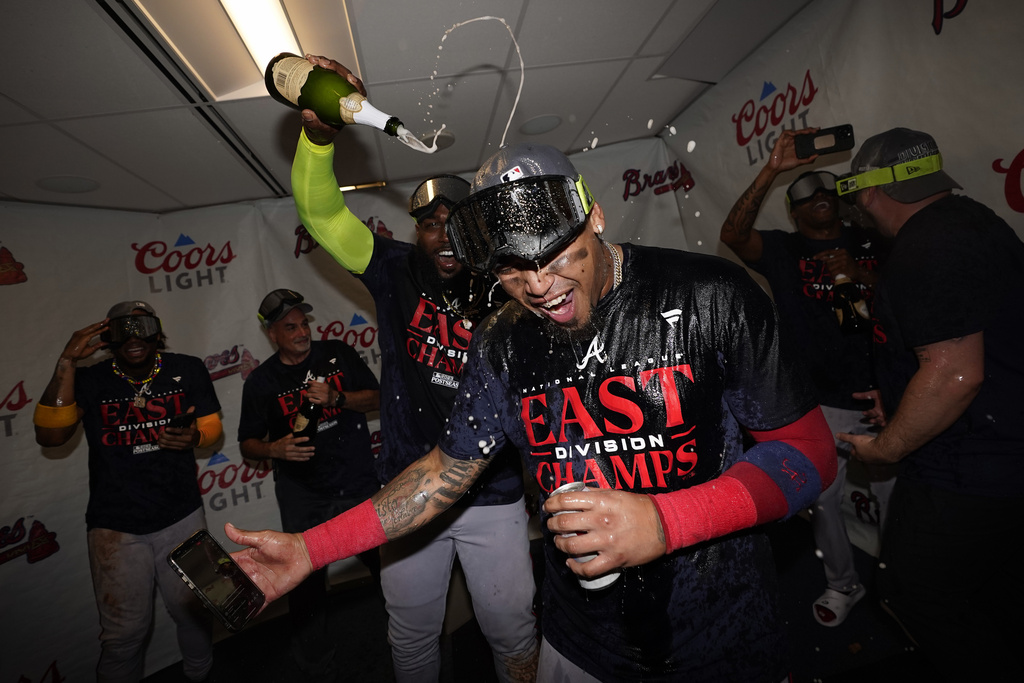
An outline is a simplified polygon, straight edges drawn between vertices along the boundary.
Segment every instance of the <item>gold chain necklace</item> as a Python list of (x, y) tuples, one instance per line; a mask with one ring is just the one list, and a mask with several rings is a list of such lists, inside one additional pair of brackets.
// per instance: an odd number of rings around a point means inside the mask
[(143, 380), (138, 380), (127, 374), (119, 368), (116, 359), (113, 362), (112, 367), (114, 374), (120, 378), (125, 380), (131, 385), (135, 395), (133, 402), (134, 406), (138, 408), (146, 408), (147, 401), (144, 395), (151, 395), (150, 383), (152, 382), (160, 371), (162, 366), (162, 357), (159, 351), (156, 355), (154, 365), (150, 372), (149, 376)]
[(466, 309), (461, 308), (458, 296), (453, 301), (449, 299), (448, 294), (443, 285), (441, 288), (441, 295), (444, 302), (448, 309), (468, 323), (472, 323), (470, 316), (476, 315), (484, 304), (483, 298), (484, 288), (487, 282), (482, 283), (484, 286), (477, 287), (478, 278), (472, 277), (467, 287), (467, 296), (468, 300)]

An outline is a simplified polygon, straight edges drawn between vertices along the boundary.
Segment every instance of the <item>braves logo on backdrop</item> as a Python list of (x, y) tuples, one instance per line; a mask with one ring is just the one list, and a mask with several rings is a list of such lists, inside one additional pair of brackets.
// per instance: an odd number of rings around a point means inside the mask
[(260, 363), (246, 348), (239, 352), (239, 345), (235, 345), (230, 349), (226, 349), (217, 354), (206, 356), (204, 360), (205, 366), (213, 381), (236, 374), (241, 374), (244, 381), (249, 375)]
[(56, 533), (48, 531), (43, 523), (38, 520), (33, 521), (30, 528), (26, 531), (25, 524), (25, 518), (21, 517), (13, 525), (0, 527), (0, 566), (17, 558), (24, 556), (29, 564), (41, 561), (49, 557), (58, 551), (60, 546), (56, 541)]
[(232, 250), (230, 241), (218, 246), (208, 243), (202, 246), (198, 245), (188, 236), (181, 234), (173, 247), (162, 241), (152, 241), (145, 244), (132, 243), (132, 249), (136, 252), (135, 267), (138, 272), (148, 276), (149, 293), (157, 293), (221, 285), (225, 283), (228, 264), (237, 257)]
[(944, 12), (944, 0), (934, 0), (934, 6), (932, 24), (933, 30), (937, 36), (941, 33), (944, 19), (952, 19), (958, 16), (965, 8), (967, 4), (967, 0), (955, 0), (954, 5), (950, 10)]
[(1008, 207), (1017, 213), (1024, 213), (1024, 193), (1022, 193), (1022, 171), (1024, 171), (1024, 149), (1021, 149), (1009, 165), (1004, 167), (1002, 158), (995, 160), (992, 165), (994, 171), (1006, 175), (1004, 186), (1004, 194)]
[(24, 265), (16, 260), (10, 250), (5, 247), (0, 247), (0, 285), (10, 285), (22, 283), (27, 281), (27, 276), (24, 272)]
[(748, 162), (752, 166), (764, 160), (770, 152), (779, 133), (786, 129), (794, 130), (808, 127), (807, 118), (810, 106), (818, 91), (808, 68), (799, 86), (789, 82), (781, 91), (772, 83), (766, 80), (757, 103), (752, 99), (746, 101), (731, 119), (734, 125), (737, 144), (746, 149)]
[(472, 323), (459, 317), (450, 317), (440, 311), (434, 303), (420, 296), (419, 302), (407, 326), (407, 343), (406, 350), (411, 357), (421, 364), (436, 371), (433, 381), (444, 386), (457, 387), (457, 380), (467, 359), (467, 352), (472, 334)]
[[(13, 422), (18, 412), (33, 400), (28, 397), (24, 387), (24, 380), (21, 380), (12, 387), (0, 401), (0, 436), (9, 437), (13, 435)], [(15, 411), (8, 414), (1, 414), (7, 411)]]
[(593, 486), (637, 491), (676, 488), (678, 483), (693, 476), (698, 463), (697, 426), (686, 419), (680, 385), (694, 384), (694, 376), (690, 365), (682, 363), (638, 369), (634, 374), (609, 374), (591, 390), (594, 395), (582, 395), (579, 387), (588, 386), (585, 375), (555, 379), (543, 386), (529, 388), (521, 391), (520, 408), (536, 479), (542, 489), (549, 492), (565, 483), (578, 480), (573, 468), (583, 467), (582, 481)]
[(644, 173), (638, 169), (627, 169), (623, 174), (622, 178), (624, 182), (623, 201), (627, 201), (631, 197), (635, 197), (649, 189), (656, 195), (682, 188), (687, 191), (693, 188), (695, 184), (692, 176), (682, 163), (676, 160), (665, 169), (658, 170), (653, 174)]

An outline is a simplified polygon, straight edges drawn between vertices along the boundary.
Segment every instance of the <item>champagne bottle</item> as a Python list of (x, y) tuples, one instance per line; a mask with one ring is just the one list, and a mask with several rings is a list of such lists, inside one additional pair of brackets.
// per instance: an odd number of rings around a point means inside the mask
[(832, 291), (832, 302), (840, 328), (845, 334), (856, 334), (866, 331), (870, 326), (870, 315), (867, 304), (862, 297), (858, 287), (847, 275), (840, 273), (834, 277), (834, 285)]
[[(293, 425), (293, 436), (297, 438), (300, 437), (308, 437), (308, 441), (303, 445), (313, 445), (316, 438), (319, 422), (323, 412), (323, 407), (310, 401), (307, 394), (303, 399)], [(317, 382), (323, 383), (324, 379), (321, 375), (315, 378)]]
[(265, 84), (272, 98), (292, 108), (313, 110), (323, 122), (339, 128), (347, 124), (363, 124), (373, 126), (392, 136), (398, 136), (403, 125), (400, 120), (373, 107), (359, 91), (343, 77), (335, 72), (312, 64), (302, 57), (289, 53), (281, 53), (271, 60), (265, 71)]

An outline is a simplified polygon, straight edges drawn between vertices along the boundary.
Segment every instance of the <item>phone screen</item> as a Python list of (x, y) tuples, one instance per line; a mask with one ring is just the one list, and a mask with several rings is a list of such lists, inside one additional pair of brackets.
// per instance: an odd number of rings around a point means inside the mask
[(201, 529), (177, 547), (168, 557), (169, 563), (209, 609), (213, 611), (230, 630), (239, 630), (265, 603), (265, 596), (206, 529)]

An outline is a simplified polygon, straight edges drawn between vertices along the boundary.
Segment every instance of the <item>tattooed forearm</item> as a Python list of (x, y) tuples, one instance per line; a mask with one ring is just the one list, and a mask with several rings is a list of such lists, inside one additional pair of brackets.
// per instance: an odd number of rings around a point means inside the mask
[(414, 531), (431, 520), (459, 499), (487, 466), (488, 460), (463, 461), (450, 458), (435, 448), (431, 453), (412, 464), (373, 497), (373, 503), (388, 539), (393, 539)]
[(722, 229), (722, 239), (730, 237), (737, 239), (745, 239), (751, 230), (766, 194), (767, 186), (759, 184), (756, 178), (734, 205), (725, 222)]

